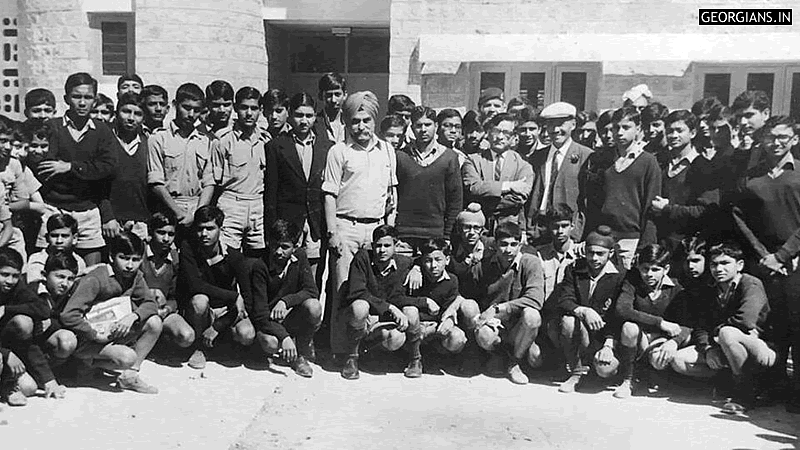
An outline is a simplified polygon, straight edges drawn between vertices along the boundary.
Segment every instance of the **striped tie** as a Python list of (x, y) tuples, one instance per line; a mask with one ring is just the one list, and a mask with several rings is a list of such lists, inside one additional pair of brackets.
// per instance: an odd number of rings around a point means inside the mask
[(502, 170), (502, 155), (496, 155), (495, 159), (494, 172), (494, 179), (495, 181), (499, 181), (501, 180)]

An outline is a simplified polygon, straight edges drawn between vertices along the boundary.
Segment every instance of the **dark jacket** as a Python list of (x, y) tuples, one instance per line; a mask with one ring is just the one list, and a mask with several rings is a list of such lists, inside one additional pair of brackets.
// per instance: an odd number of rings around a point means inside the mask
[(594, 309), (606, 323), (606, 327), (596, 332), (607, 338), (617, 336), (620, 324), (615, 312), (615, 303), (621, 292), (625, 276), (625, 270), (617, 268), (618, 273), (606, 273), (598, 281), (595, 289), (591, 297), (589, 297), (590, 278), (588, 267), (585, 260), (579, 260), (575, 265), (567, 269), (563, 281), (558, 284), (552, 297), (556, 303), (555, 307), (561, 315), (574, 315), (575, 309), (582, 306)]

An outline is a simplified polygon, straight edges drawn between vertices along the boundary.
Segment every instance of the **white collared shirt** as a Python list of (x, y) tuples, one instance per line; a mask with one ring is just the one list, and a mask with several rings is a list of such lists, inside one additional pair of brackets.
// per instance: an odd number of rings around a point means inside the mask
[(82, 141), (82, 140), (89, 131), (97, 128), (93, 120), (89, 118), (83, 128), (79, 130), (75, 124), (69, 116), (65, 114), (62, 121), (63, 126), (67, 129), (73, 139), (78, 143)]
[(422, 167), (427, 167), (431, 165), (445, 152), (446, 148), (440, 144), (434, 139), (425, 149), (425, 156), (415, 147), (412, 148), (411, 153), (412, 158)]
[(559, 170), (563, 163), (564, 157), (566, 152), (572, 144), (571, 136), (560, 148), (556, 148), (554, 142), (549, 148), (548, 153), (543, 170), (542, 176), (543, 176), (544, 189), (540, 206), (540, 212), (546, 212), (548, 204), (548, 199), (551, 194), (550, 190), (551, 180), (552, 164), (554, 156)]
[(791, 166), (791, 170), (795, 170), (795, 161), (792, 152), (788, 151), (784, 156), (773, 168), (769, 170), (768, 175), (771, 179), (775, 179), (782, 175), (787, 169), (787, 165)]
[(674, 287), (676, 286), (674, 282), (668, 275), (664, 275), (659, 285), (652, 291), (648, 295), (651, 302), (655, 302), (661, 295), (665, 287)]
[[(391, 259), (388, 264), (384, 269), (380, 271), (380, 276), (384, 277), (388, 276), (392, 271), (397, 270), (397, 267), (395, 259)], [(376, 267), (378, 266), (373, 261), (372, 265)]]
[(677, 157), (670, 160), (668, 164), (667, 177), (673, 178), (681, 173), (689, 167), (699, 155), (699, 154), (694, 147), (690, 145), (688, 151), (686, 151)]
[(608, 261), (598, 274), (596, 277), (589, 277), (589, 298), (591, 298), (596, 288), (598, 282), (604, 275), (609, 274), (615, 274), (619, 273), (616, 267), (611, 261)]
[(116, 130), (114, 130), (115, 135), (118, 141), (123, 149), (129, 156), (133, 156), (137, 151), (141, 141), (140, 135), (137, 133), (134, 139), (129, 143), (126, 142), (122, 139), (116, 134)]
[(644, 144), (641, 142), (633, 142), (626, 151), (625, 155), (617, 158), (614, 163), (615, 170), (619, 173), (623, 172), (625, 170), (633, 164), (638, 157), (638, 156), (642, 154), (644, 150)]
[(206, 259), (207, 264), (210, 266), (220, 263), (228, 254), (226, 246), (220, 242), (217, 244), (219, 247), (219, 253), (215, 256), (211, 258)]
[(283, 269), (279, 275), (278, 274), (279, 279), (284, 279), (292, 263), (297, 263), (298, 259), (295, 255), (292, 255), (286, 263)]

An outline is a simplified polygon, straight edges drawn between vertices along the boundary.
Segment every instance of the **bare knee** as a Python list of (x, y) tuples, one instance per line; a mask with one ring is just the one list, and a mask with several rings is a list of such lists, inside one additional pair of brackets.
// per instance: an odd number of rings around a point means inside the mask
[(17, 386), (20, 391), (27, 397), (31, 397), (35, 395), (38, 388), (36, 381), (27, 373), (23, 373), (17, 380)]
[(175, 344), (182, 348), (187, 348), (193, 344), (196, 338), (196, 335), (193, 329), (190, 326), (186, 325), (180, 327), (174, 335)]
[(275, 336), (259, 332), (257, 333), (257, 337), (259, 344), (264, 352), (269, 355), (272, 355), (277, 353), (280, 347), (280, 343), (277, 337)]
[(359, 324), (367, 319), (369, 315), (369, 311), (370, 307), (368, 302), (363, 300), (356, 300), (349, 306), (349, 310), (351, 318), (351, 325), (355, 325)]
[(542, 321), (540, 313), (536, 310), (532, 308), (524, 308), (521, 315), (520, 320), (522, 326), (528, 329), (537, 329), (541, 327)]
[(120, 369), (128, 369), (134, 366), (137, 359), (137, 355), (135, 351), (131, 348), (126, 346), (118, 345), (112, 360)]
[(743, 333), (737, 328), (730, 326), (724, 326), (719, 330), (718, 339), (720, 346), (725, 347), (729, 347), (739, 342), (741, 337)]
[(461, 304), (459, 310), (463, 318), (466, 319), (468, 324), (471, 324), (474, 319), (475, 318), (480, 315), (480, 308), (475, 300), (468, 299), (464, 299)]
[(241, 345), (248, 346), (252, 344), (255, 340), (256, 332), (253, 326), (245, 322), (241, 322), (235, 329), (234, 336), (235, 340)]
[(448, 352), (453, 353), (460, 353), (466, 345), (467, 341), (467, 337), (463, 330), (455, 326), (448, 336), (443, 340), (442, 345)]
[(54, 356), (61, 359), (66, 359), (74, 353), (78, 344), (75, 334), (67, 330), (60, 330), (56, 337), (56, 342), (54, 352)]
[(640, 334), (640, 329), (638, 325), (632, 322), (626, 322), (622, 325), (621, 334), (621, 341), (626, 347), (630, 347), (635, 345), (638, 338)]
[(560, 325), (561, 331), (561, 336), (571, 337), (574, 333), (576, 328), (577, 322), (575, 317), (566, 315), (562, 316)]
[(407, 306), (403, 307), (402, 311), (408, 320), (410, 326), (414, 326), (419, 324), (419, 310), (414, 306)]
[(192, 297), (190, 301), (191, 308), (196, 315), (200, 315), (206, 313), (209, 308), (209, 304), (210, 300), (208, 296), (204, 294), (197, 294)]
[(7, 333), (14, 338), (20, 340), (29, 340), (32, 338), (34, 325), (33, 320), (31, 317), (24, 315), (16, 315), (10, 319), (5, 329)]
[(490, 327), (486, 326), (482, 326), (477, 330), (475, 335), (476, 341), (481, 348), (485, 350), (490, 351), (494, 349), (496, 345), (500, 343), (500, 338), (498, 332)]
[(395, 330), (390, 330), (387, 335), (382, 344), (385, 349), (391, 352), (397, 351), (405, 344), (406, 340), (406, 334)]
[(320, 302), (316, 299), (306, 299), (302, 304), (302, 306), (305, 310), (308, 316), (310, 323), (315, 325), (320, 323), (322, 319), (322, 307)]
[(531, 368), (538, 368), (542, 366), (544, 362), (544, 360), (541, 349), (534, 341), (531, 345), (527, 353), (527, 359), (528, 363)]
[(143, 332), (146, 334), (156, 335), (156, 336), (160, 335), (163, 330), (163, 323), (161, 318), (157, 315), (154, 315), (148, 318), (143, 327)]

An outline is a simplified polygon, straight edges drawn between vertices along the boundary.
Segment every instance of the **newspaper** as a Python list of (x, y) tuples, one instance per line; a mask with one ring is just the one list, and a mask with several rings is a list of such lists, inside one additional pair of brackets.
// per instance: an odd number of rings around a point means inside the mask
[(132, 312), (132, 305), (130, 296), (120, 296), (96, 304), (87, 312), (85, 317), (92, 327), (99, 335), (104, 336), (109, 334), (112, 326), (121, 319)]

